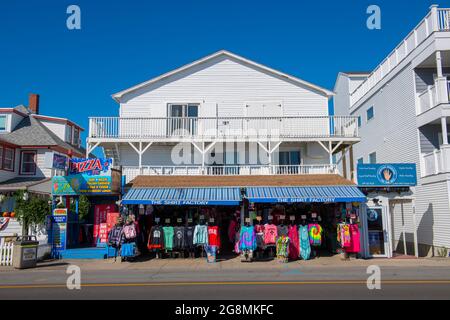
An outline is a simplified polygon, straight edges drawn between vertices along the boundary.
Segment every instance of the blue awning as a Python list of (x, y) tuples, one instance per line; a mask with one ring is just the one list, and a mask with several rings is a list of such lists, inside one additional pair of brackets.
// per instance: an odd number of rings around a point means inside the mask
[(250, 202), (259, 203), (293, 203), (300, 202), (309, 203), (350, 202), (366, 202), (366, 196), (355, 186), (304, 186), (300, 187), (247, 187), (247, 197)]
[(188, 188), (172, 188), (166, 187), (164, 188), (131, 188), (125, 195), (122, 200), (122, 204), (142, 204), (165, 205), (239, 205), (242, 198), (240, 188), (236, 187)]

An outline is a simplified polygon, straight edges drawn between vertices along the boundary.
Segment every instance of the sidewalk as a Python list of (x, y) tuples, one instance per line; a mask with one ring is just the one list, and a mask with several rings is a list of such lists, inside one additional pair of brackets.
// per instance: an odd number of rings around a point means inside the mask
[[(114, 261), (114, 259), (102, 260), (53, 260), (38, 263), (38, 270), (58, 270), (65, 269), (68, 265), (73, 264), (78, 266), (85, 270), (151, 270), (156, 271), (160, 270), (193, 272), (197, 271), (228, 270), (226, 271), (241, 270), (257, 271), (268, 270), (295, 269), (306, 267), (318, 269), (332, 267), (338, 268), (357, 267), (366, 267), (370, 265), (374, 265), (390, 267), (450, 267), (450, 258), (423, 258), (407, 257), (387, 259), (382, 258), (372, 259), (358, 259), (342, 260), (340, 255), (330, 257), (321, 257), (306, 261), (300, 260), (287, 263), (281, 263), (276, 260), (267, 261), (241, 262), (240, 257), (234, 257), (230, 259), (219, 261), (215, 263), (207, 263), (205, 258), (187, 259), (148, 259), (150, 260), (138, 259), (133, 262), (126, 262)], [(0, 267), (0, 272), (15, 270), (11, 267)]]

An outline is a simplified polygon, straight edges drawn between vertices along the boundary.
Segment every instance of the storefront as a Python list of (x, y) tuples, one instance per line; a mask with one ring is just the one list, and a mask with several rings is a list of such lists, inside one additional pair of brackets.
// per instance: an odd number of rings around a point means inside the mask
[(107, 233), (115, 221), (108, 221), (114, 214), (117, 219), (119, 214), (117, 202), (121, 196), (122, 183), (121, 172), (112, 168), (112, 159), (80, 159), (74, 158), (69, 160), (67, 175), (63, 176), (53, 176), (52, 181), (53, 214), (51, 218), (51, 231), (49, 235), (49, 242), (52, 246), (52, 256), (62, 258), (103, 258), (107, 256)]
[[(290, 246), (290, 260), (300, 259), (301, 243), (300, 229), (305, 228), (307, 235), (307, 240), (311, 253), (303, 259), (344, 252), (358, 254), (360, 250), (360, 209), (366, 198), (354, 184), (336, 175), (328, 175), (298, 176), (248, 176), (204, 177), (140, 176), (133, 181), (122, 200), (122, 205), (129, 214), (137, 215), (141, 231), (148, 236), (138, 246), (146, 248), (152, 254), (186, 257), (192, 247), (210, 243), (201, 243), (194, 237), (193, 243), (178, 248), (174, 245), (164, 248), (164, 244), (158, 247), (151, 235), (153, 231), (171, 235), (169, 242), (176, 242), (176, 233), (182, 228), (195, 230), (206, 228), (209, 237), (210, 227), (217, 227), (220, 240), (219, 257), (242, 255), (251, 248), (251, 259), (272, 259), (280, 255), (277, 246), (278, 233), (292, 239)], [(359, 243), (351, 248), (342, 246), (340, 241), (341, 228), (354, 230)], [(243, 243), (247, 241), (247, 234), (250, 240), (247, 247)], [(201, 251), (196, 250), (197, 256)]]
[(416, 164), (412, 163), (393, 164), (358, 164), (357, 169), (357, 173), (358, 185), (361, 191), (366, 195), (368, 200), (362, 211), (366, 242), (364, 248), (365, 254), (369, 257), (385, 257), (390, 258), (397, 254), (408, 255), (417, 255), (418, 251), (417, 246), (417, 238), (415, 222), (415, 203), (413, 195), (413, 189), (417, 184)]

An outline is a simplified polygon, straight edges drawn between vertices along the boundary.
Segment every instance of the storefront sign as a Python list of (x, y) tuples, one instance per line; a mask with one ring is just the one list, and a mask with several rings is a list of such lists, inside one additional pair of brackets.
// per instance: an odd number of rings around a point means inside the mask
[(82, 174), (63, 176), (54, 176), (52, 179), (52, 195), (78, 195), (82, 194), (89, 195), (95, 195), (110, 194), (112, 191), (112, 180), (111, 176), (92, 176)]
[(69, 160), (69, 175), (82, 174), (92, 176), (111, 176), (112, 158), (101, 159), (103, 158), (74, 158)]
[(54, 152), (47, 152), (45, 153), (44, 162), (44, 167), (49, 169), (53, 169), (64, 170), (66, 169), (68, 159), (66, 156), (58, 154)]
[(99, 237), (100, 243), (106, 243), (107, 241), (108, 236), (107, 223), (101, 223), (99, 227)]
[(67, 231), (67, 210), (65, 207), (64, 209), (60, 208), (56, 208), (53, 212), (52, 227), (52, 235), (53, 251), (62, 251), (66, 249)]
[(357, 164), (357, 178), (359, 186), (388, 187), (414, 186), (417, 185), (417, 177), (416, 164), (412, 163), (395, 163), (391, 164)]

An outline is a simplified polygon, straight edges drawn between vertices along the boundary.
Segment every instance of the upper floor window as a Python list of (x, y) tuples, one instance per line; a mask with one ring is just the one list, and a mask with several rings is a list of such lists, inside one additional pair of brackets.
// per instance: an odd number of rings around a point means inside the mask
[(14, 171), (14, 169), (15, 149), (4, 146), (0, 146), (0, 169), (6, 170), (9, 171)]
[(22, 151), (21, 155), (21, 159), (20, 174), (25, 175), (32, 175), (36, 174), (36, 151)]
[(78, 128), (74, 128), (73, 143), (73, 144), (78, 146), (79, 144), (80, 135), (79, 134), (79, 130)]
[(66, 129), (66, 141), (70, 143), (72, 143), (72, 135), (73, 137), (72, 131), (73, 127), (71, 126), (67, 126)]
[(0, 132), (6, 131), (7, 129), (7, 116), (5, 115), (0, 115)]
[(368, 109), (367, 110), (367, 121), (368, 121), (374, 118), (374, 107), (372, 106)]
[(370, 153), (369, 156), (369, 163), (371, 164), (375, 164), (376, 162), (376, 152), (372, 152), (374, 153)]
[(362, 157), (357, 159), (357, 164), (363, 164), (364, 162), (363, 158)]
[(358, 127), (361, 127), (362, 123), (362, 119), (361, 116), (358, 116), (357, 120), (358, 122)]

